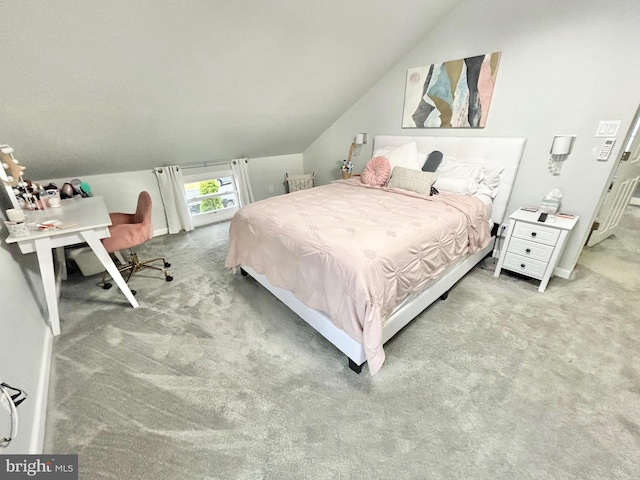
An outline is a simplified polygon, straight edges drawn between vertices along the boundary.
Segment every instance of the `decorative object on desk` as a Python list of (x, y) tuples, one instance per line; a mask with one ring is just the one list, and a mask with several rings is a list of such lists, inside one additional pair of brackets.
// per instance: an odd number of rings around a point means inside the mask
[(88, 183), (83, 181), (80, 184), (80, 189), (84, 197), (91, 197), (92, 195), (91, 189)]
[(72, 184), (70, 183), (64, 183), (60, 190), (60, 195), (61, 199), (65, 199), (72, 198), (75, 194), (75, 190)]
[(498, 69), (501, 51), (487, 54), (434, 64), (427, 66), (408, 69), (405, 93), (404, 110), (402, 128), (485, 128)]
[(17, 186), (13, 187), (13, 192), (21, 208), (28, 210), (41, 210), (47, 207), (42, 202), (41, 197), (44, 193), (44, 190), (41, 184), (24, 179), (22, 179)]
[(60, 229), (65, 229), (75, 227), (81, 225), (77, 222), (67, 222), (65, 223), (60, 223), (55, 225), (55, 228)]
[(550, 214), (554, 214), (558, 211), (562, 197), (562, 192), (557, 188), (555, 188), (547, 194), (543, 199), (540, 206), (539, 210), (544, 213)]
[(9, 235), (16, 238), (24, 237), (28, 236), (30, 232), (26, 223), (22, 222), (19, 223), (10, 221), (4, 221), (5, 224), (9, 232)]
[(81, 196), (85, 198), (91, 196), (90, 192), (90, 188), (88, 184), (76, 178), (70, 181), (70, 182), (73, 187), (76, 194)]
[(567, 159), (572, 150), (576, 137), (575, 135), (565, 135), (561, 136), (555, 136), (550, 150), (549, 169), (553, 175), (559, 175), (561, 172), (562, 162)]
[(41, 185), (23, 178), (23, 172), (26, 168), (19, 165), (19, 162), (14, 158), (13, 154), (14, 150), (6, 144), (0, 147), (0, 155), (2, 158), (2, 165), (7, 172), (7, 180), (2, 180), (8, 187), (12, 187), (15, 198), (19, 206), (30, 210), (43, 209), (44, 206), (39, 198), (43, 190)]
[(20, 166), (18, 161), (13, 156), (14, 149), (7, 145), (0, 145), (0, 155), (2, 159), (2, 165), (7, 172), (7, 176), (8, 180), (2, 180), (6, 185), (14, 187), (19, 185), (23, 181), (22, 176), (22, 172), (25, 170), (25, 166)]
[(51, 219), (49, 220), (45, 220), (40, 223), (36, 225), (39, 230), (49, 230), (54, 229), (59, 225), (61, 224), (61, 221), (57, 219)]
[(25, 222), (26, 220), (25, 214), (23, 210), (21, 209), (7, 209), (6, 211), (7, 219), (12, 222), (18, 223)]
[(54, 208), (60, 207), (61, 203), (60, 194), (59, 190), (55, 189), (46, 189), (45, 192), (44, 200), (49, 207)]

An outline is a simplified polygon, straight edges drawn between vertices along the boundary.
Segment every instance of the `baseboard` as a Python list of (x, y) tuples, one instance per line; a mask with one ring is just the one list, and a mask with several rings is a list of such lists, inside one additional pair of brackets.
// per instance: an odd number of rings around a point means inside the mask
[(633, 205), (640, 206), (640, 197), (634, 197), (636, 196), (632, 197), (630, 201), (630, 205)]
[(555, 276), (561, 277), (561, 278), (565, 279), (569, 279), (571, 275), (572, 271), (572, 270), (561, 268), (555, 268), (553, 274)]
[(163, 228), (152, 231), (154, 236), (159, 236), (168, 234), (168, 227)]
[(35, 407), (32, 434), (30, 441), (29, 450), (30, 454), (43, 454), (46, 420), (49, 383), (51, 371), (53, 336), (49, 332), (45, 337), (44, 344), (42, 350), (42, 356), (37, 391), (34, 399)]

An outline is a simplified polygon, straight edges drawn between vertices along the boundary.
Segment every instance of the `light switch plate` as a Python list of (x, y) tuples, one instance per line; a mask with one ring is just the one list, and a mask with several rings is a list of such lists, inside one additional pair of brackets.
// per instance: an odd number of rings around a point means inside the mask
[(600, 121), (595, 135), (597, 137), (616, 137), (621, 123), (621, 121)]

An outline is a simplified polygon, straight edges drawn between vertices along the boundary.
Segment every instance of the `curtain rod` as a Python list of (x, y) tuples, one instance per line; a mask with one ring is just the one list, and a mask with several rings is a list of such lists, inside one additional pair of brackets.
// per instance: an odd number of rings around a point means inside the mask
[(196, 164), (180, 166), (182, 169), (201, 168), (210, 166), (214, 166), (227, 165), (231, 164), (233, 160), (227, 160), (229, 161), (219, 162), (205, 162), (200, 164)]

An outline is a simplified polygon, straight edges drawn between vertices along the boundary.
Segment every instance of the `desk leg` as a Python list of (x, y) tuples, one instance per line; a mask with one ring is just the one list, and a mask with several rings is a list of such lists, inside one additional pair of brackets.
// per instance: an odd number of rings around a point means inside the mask
[(43, 238), (35, 241), (37, 256), (48, 310), (50, 327), (54, 336), (60, 335), (60, 328), (58, 304), (58, 298), (57, 294), (51, 243), (49, 238)]
[(94, 230), (89, 230), (80, 232), (83, 237), (111, 276), (120, 289), (134, 308), (140, 307), (138, 303), (128, 286), (99, 239)]
[(56, 249), (56, 255), (61, 276), (62, 281), (63, 280), (67, 280), (68, 276), (67, 275), (67, 271), (65, 254), (64, 247), (59, 247), (57, 248)]

